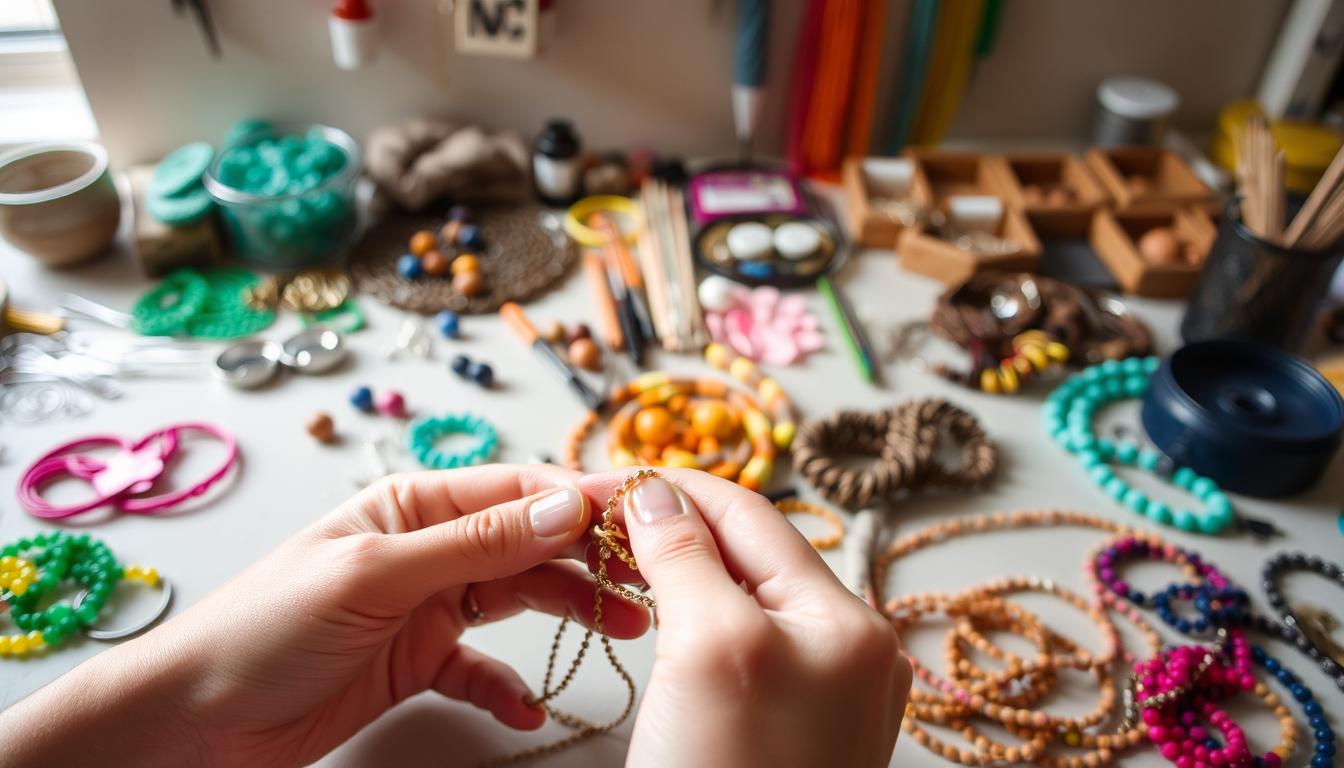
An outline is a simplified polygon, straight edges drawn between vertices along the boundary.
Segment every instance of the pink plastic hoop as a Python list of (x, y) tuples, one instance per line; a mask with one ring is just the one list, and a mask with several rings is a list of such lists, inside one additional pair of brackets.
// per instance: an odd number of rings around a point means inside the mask
[[(22, 476), (18, 490), (18, 500), (25, 510), (36, 517), (47, 519), (62, 519), (110, 505), (123, 512), (135, 514), (153, 514), (173, 507), (193, 497), (202, 495), (226, 475), (237, 459), (237, 443), (230, 432), (214, 425), (203, 423), (186, 423), (169, 426), (151, 433), (132, 443), (122, 438), (106, 435), (87, 437), (61, 445), (36, 460)], [(95, 477), (108, 468), (107, 462), (79, 452), (87, 448), (112, 446), (127, 452), (142, 450), (156, 440), (160, 441), (157, 458), (166, 463), (179, 447), (181, 432), (200, 432), (216, 438), (225, 444), (227, 454), (223, 463), (202, 481), (189, 488), (148, 497), (135, 496), (138, 487), (142, 491), (145, 479), (106, 491), (85, 502), (63, 507), (52, 505), (41, 496), (41, 487), (58, 476), (75, 477), (95, 486)], [(154, 477), (163, 472), (160, 466)]]

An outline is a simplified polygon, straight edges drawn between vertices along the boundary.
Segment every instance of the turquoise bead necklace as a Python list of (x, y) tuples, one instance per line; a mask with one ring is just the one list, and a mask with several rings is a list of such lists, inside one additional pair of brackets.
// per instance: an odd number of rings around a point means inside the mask
[[(1113, 499), (1155, 523), (1173, 526), (1184, 531), (1211, 535), (1220, 533), (1239, 521), (1230, 500), (1215, 482), (1186, 467), (1179, 467), (1159, 452), (1126, 438), (1107, 439), (1100, 436), (1093, 429), (1094, 415), (1104, 407), (1117, 401), (1142, 397), (1160, 363), (1157, 357), (1133, 357), (1121, 361), (1109, 360), (1085, 369), (1069, 377), (1048, 396), (1042, 410), (1044, 428), (1053, 440), (1076, 458), (1091, 479)], [(1114, 468), (1120, 466), (1140, 469), (1163, 479), (1194, 496), (1202, 505), (1202, 513), (1188, 508), (1173, 508), (1133, 487), (1117, 474)]]
[[(422, 466), (431, 469), (450, 469), (480, 464), (492, 458), (498, 445), (498, 436), (494, 427), (479, 417), (468, 414), (450, 414), (438, 417), (429, 417), (418, 420), (409, 427), (407, 434), (408, 450)], [(456, 452), (446, 452), (435, 447), (436, 442), (445, 436), (454, 433), (467, 434), (477, 438), (477, 442), (471, 448)]]

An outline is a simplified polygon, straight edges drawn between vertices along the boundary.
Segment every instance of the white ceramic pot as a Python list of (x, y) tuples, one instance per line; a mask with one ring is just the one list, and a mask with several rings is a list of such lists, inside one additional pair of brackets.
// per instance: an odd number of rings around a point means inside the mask
[(109, 172), (108, 154), (102, 146), (89, 142), (30, 144), (0, 155), (0, 237), (49, 266), (62, 267), (80, 263), (104, 252), (114, 239), (120, 222), (120, 198)]

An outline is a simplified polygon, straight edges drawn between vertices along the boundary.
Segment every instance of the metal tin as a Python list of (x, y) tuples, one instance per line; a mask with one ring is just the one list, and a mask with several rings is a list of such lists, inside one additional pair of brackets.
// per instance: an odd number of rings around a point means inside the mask
[(215, 360), (215, 375), (232, 386), (242, 389), (252, 389), (263, 385), (273, 379), (280, 365), (282, 350), (279, 344), (269, 340), (251, 339), (233, 344), (221, 352)]
[(332, 370), (345, 360), (348, 355), (341, 334), (323, 326), (314, 326), (286, 340), (283, 344), (280, 360), (285, 366), (302, 373), (311, 374), (320, 374)]
[(1231, 340), (1216, 340), (1186, 345), (1165, 360), (1154, 375), (1143, 402), (1142, 422), (1152, 442), (1172, 460), (1216, 481), (1227, 491), (1260, 497), (1283, 497), (1302, 491), (1314, 483), (1325, 470), (1344, 436), (1344, 399), (1322, 376), (1301, 360), (1266, 346)]

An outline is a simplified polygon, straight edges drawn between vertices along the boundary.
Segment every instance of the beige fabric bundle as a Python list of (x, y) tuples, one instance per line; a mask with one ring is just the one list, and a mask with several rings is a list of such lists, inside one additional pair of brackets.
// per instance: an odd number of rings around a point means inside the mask
[(525, 199), (530, 191), (528, 151), (526, 142), (516, 134), (508, 131), (490, 134), (479, 127), (445, 120), (417, 118), (403, 123), (379, 128), (370, 136), (366, 150), (367, 172), (399, 206), (410, 211), (418, 211), (443, 197), (458, 203), (512, 202)]

